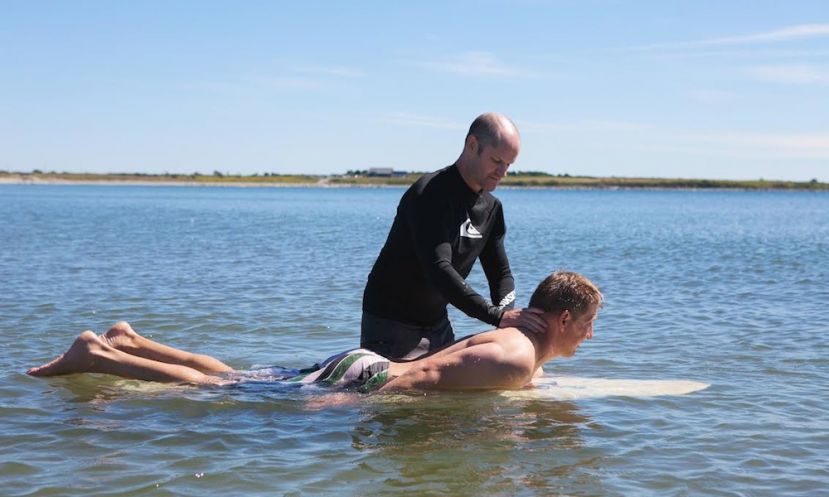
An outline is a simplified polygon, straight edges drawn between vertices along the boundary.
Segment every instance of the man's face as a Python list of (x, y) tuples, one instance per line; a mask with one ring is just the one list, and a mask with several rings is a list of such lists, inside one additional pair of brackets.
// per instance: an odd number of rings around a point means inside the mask
[(517, 138), (503, 139), (498, 147), (487, 145), (482, 146), (476, 141), (477, 148), (475, 152), (472, 171), (473, 179), (481, 189), (486, 192), (493, 191), (505, 176), (510, 165), (516, 160), (520, 146)]
[(563, 341), (561, 349), (564, 356), (569, 357), (573, 356), (582, 342), (587, 339), (592, 339), (593, 335), (593, 324), (597, 318), (598, 306), (593, 305), (579, 316), (574, 315), (565, 326), (564, 331), (562, 335)]

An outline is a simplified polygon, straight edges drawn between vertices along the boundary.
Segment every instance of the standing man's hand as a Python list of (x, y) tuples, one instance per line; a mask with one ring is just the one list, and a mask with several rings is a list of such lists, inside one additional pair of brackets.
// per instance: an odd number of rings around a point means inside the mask
[(505, 311), (502, 316), (499, 325), (500, 328), (513, 327), (521, 328), (536, 334), (544, 334), (547, 330), (547, 322), (542, 318), (543, 310), (529, 307), (530, 308), (518, 308)]

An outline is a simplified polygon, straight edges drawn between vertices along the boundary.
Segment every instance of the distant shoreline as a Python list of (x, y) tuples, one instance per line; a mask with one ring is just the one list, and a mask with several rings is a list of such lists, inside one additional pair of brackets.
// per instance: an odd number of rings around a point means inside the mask
[[(391, 177), (283, 175), (251, 176), (112, 174), (77, 173), (18, 173), (0, 172), (0, 184), (70, 185), (153, 186), (228, 187), (278, 187), (333, 188), (371, 188), (406, 187), (415, 181), (421, 174)], [(829, 191), (829, 184), (815, 181), (805, 182), (753, 180), (713, 180), (695, 179), (594, 177), (558, 176), (534, 173), (528, 174), (517, 173), (504, 179), (499, 188), (543, 189), (643, 190), (782, 190)]]
[(0, 176), (0, 184), (50, 185), (93, 185), (116, 186), (181, 186), (204, 187), (318, 187), (326, 185), (318, 183), (287, 183), (265, 183), (243, 182), (236, 181), (232, 182), (222, 182), (218, 181), (210, 182), (187, 181), (177, 180), (164, 180), (114, 179), (73, 179), (51, 178), (31, 178), (9, 176)]

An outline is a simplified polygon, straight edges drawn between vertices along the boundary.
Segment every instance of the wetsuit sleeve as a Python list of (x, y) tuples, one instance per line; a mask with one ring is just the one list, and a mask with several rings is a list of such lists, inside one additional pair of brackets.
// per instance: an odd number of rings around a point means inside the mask
[(506, 230), (502, 209), (499, 207), (496, 214), (496, 221), (493, 228), (493, 232), (479, 257), (489, 285), (492, 302), (503, 310), (512, 309), (515, 302), (515, 286), (504, 245)]
[(504, 309), (491, 304), (473, 289), (455, 269), (452, 265), (452, 235), (457, 226), (448, 226), (445, 215), (449, 208), (442, 203), (428, 202), (420, 198), (408, 212), (416, 254), (429, 279), (438, 289), (448, 302), (469, 316), (495, 326), (500, 322)]

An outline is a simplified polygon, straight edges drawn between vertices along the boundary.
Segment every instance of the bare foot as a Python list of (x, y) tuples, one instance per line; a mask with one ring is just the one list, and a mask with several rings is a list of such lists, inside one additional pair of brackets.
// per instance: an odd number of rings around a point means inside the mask
[(103, 341), (114, 348), (124, 351), (134, 350), (138, 348), (136, 341), (140, 336), (126, 321), (119, 321), (113, 325), (110, 329), (99, 337)]
[(32, 368), (27, 371), (27, 374), (34, 376), (54, 376), (93, 371), (96, 361), (96, 357), (95, 353), (101, 350), (105, 346), (94, 332), (90, 331), (84, 331), (77, 338), (66, 352), (52, 361), (41, 366)]

